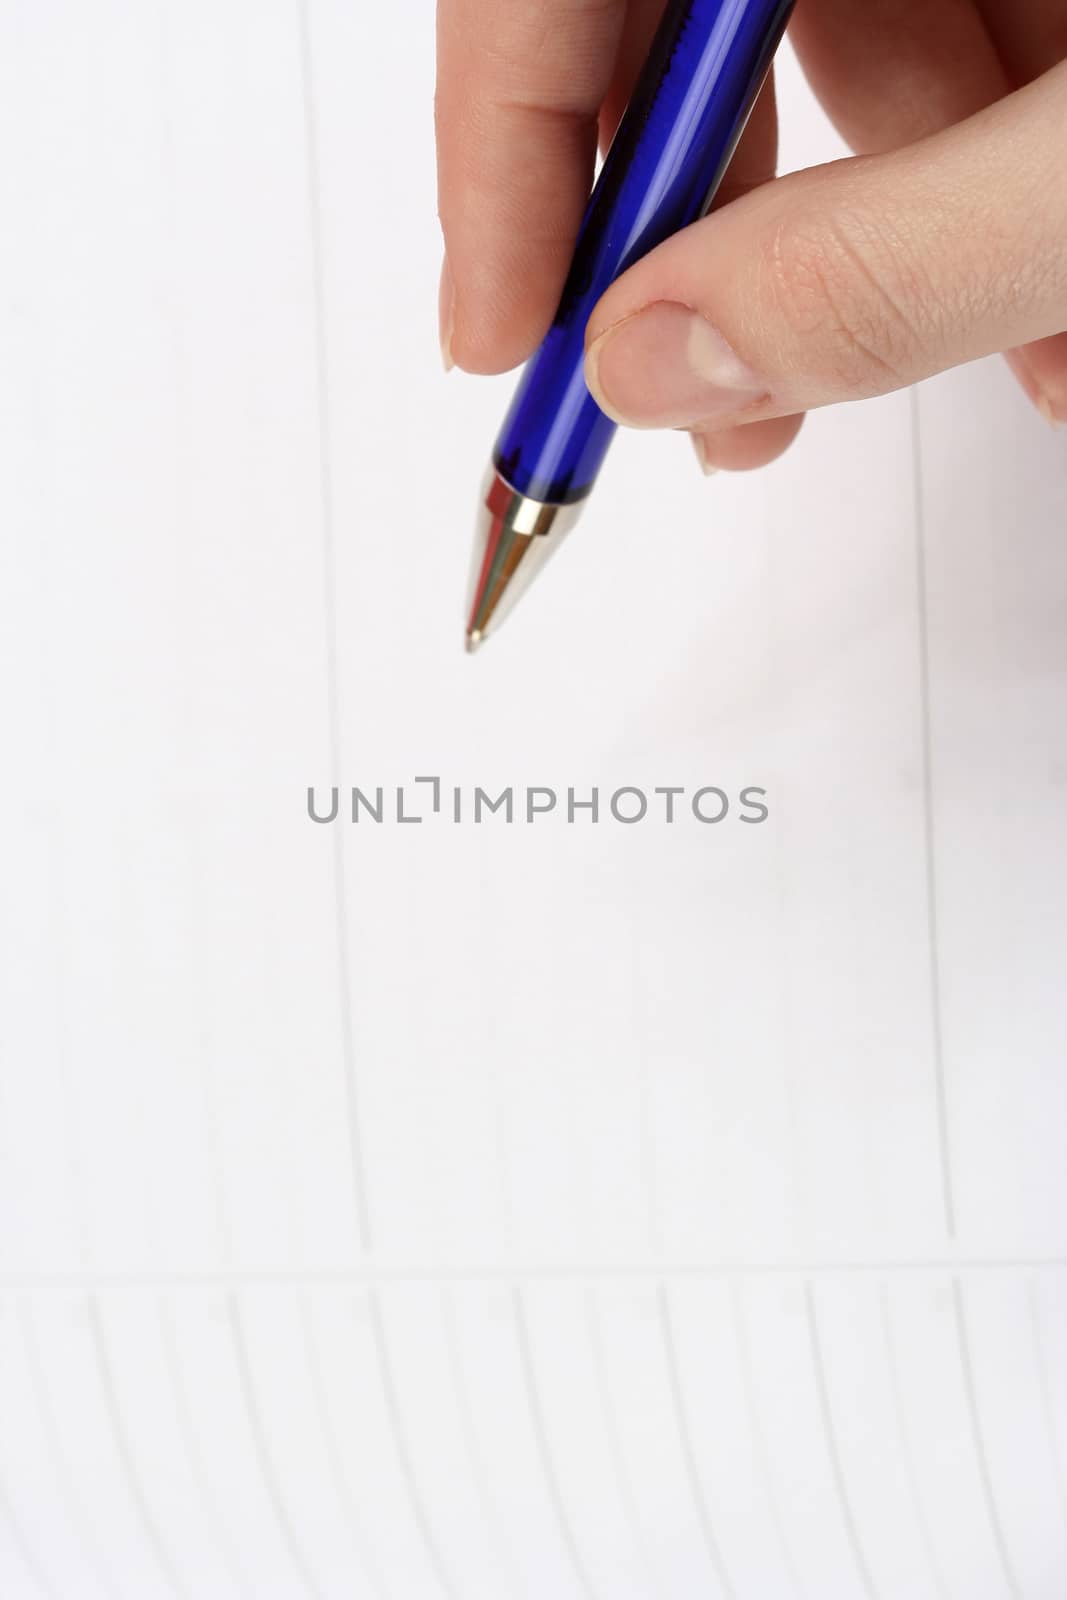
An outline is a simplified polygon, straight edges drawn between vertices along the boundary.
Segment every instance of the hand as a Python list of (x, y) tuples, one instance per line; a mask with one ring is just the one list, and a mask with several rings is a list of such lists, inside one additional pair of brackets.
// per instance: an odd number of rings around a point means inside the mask
[[(763, 91), (712, 214), (661, 245), (611, 286), (592, 315), (587, 334), (587, 382), (602, 408), (625, 425), (689, 429), (706, 469), (756, 467), (782, 453), (809, 408), (882, 394), (971, 359), (1004, 350), (1027, 394), (1050, 423), (1067, 422), (1067, 16), (1063, 0), (800, 0), (790, 35), (821, 103), (858, 156), (774, 181), (777, 139), (772, 83)], [(663, 8), (663, 0), (439, 0), (437, 116), (440, 210), (447, 251), (440, 295), (445, 359), (479, 373), (507, 370), (532, 353), (552, 319), (589, 189), (597, 146), (610, 140)]]

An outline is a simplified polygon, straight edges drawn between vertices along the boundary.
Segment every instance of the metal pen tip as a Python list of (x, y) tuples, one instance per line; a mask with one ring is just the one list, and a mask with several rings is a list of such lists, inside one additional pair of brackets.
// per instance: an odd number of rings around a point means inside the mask
[(472, 654), (498, 625), (561, 542), (579, 515), (580, 503), (560, 505), (538, 501), (515, 490), (497, 471), (491, 468), (484, 487), (476, 526), (467, 609), (466, 650)]

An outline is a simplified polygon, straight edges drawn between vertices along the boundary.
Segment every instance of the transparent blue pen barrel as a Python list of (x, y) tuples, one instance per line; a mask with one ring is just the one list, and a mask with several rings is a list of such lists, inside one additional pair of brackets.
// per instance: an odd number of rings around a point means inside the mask
[(610, 149), (583, 219), (571, 268), (552, 327), (525, 369), (494, 450), (495, 467), (513, 488), (540, 501), (562, 504), (581, 500), (591, 489), (617, 428), (591, 398), (583, 377), (585, 329), (591, 312), (611, 282), (655, 246), (702, 215), (724, 173), (784, 29), (793, 0), (678, 0), (668, 7), (637, 88)]

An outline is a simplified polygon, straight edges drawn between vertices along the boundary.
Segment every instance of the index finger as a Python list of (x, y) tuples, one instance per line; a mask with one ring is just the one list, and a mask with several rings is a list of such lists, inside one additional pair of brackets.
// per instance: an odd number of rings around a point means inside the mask
[(500, 372), (519, 364), (536, 346), (552, 321), (595, 169), (599, 109), (611, 82), (626, 10), (625, 0), (438, 0), (438, 76), (436, 102), (439, 209), (446, 249), (442, 319), (453, 360), (470, 371)]

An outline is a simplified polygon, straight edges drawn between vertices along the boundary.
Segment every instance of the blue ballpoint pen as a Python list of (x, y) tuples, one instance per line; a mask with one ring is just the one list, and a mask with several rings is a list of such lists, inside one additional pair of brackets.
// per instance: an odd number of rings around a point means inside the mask
[(498, 624), (573, 525), (600, 469), (617, 427), (592, 399), (584, 380), (584, 334), (590, 314), (609, 284), (644, 254), (707, 211), (727, 167), (784, 31), (794, 0), (670, 0), (647, 61), (597, 180), (581, 225), (572, 263), (552, 326), (526, 367), (496, 443), (479, 510), (466, 625), (467, 649), (473, 651)]

